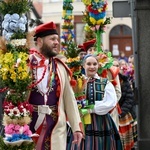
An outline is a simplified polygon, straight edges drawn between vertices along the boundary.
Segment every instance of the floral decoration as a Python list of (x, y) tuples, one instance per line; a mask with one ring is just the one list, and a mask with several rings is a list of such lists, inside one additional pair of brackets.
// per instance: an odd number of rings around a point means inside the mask
[(14, 14), (10, 15), (12, 14), (6, 14), (4, 17), (4, 21), (2, 22), (3, 34), (3, 36), (7, 39), (5, 40), (10, 40), (11, 37), (14, 33), (14, 31), (19, 31), (23, 33), (23, 31), (24, 33), (26, 29), (27, 17), (24, 15), (26, 14), (24, 14), (20, 16), (18, 15), (20, 14), (15, 13)]
[(16, 125), (12, 124), (8, 124), (10, 125), (6, 125), (4, 131), (5, 129), (6, 138), (5, 136), (6, 141), (12, 142), (17, 141), (21, 139), (31, 139), (32, 133), (30, 130), (28, 125), (21, 126), (17, 124)]
[(101, 68), (99, 68), (98, 72), (101, 74), (103, 70), (110, 68), (113, 64), (113, 59), (111, 55), (111, 52), (105, 53), (102, 48), (102, 44), (101, 37), (103, 32), (104, 34), (107, 23), (108, 24), (110, 24), (110, 18), (108, 17), (106, 17), (106, 12), (108, 5), (107, 0), (82, 0), (82, 1), (85, 5), (85, 11), (83, 13), (83, 22), (85, 22), (86, 23), (85, 30), (88, 31), (92, 30), (95, 33), (96, 37), (96, 48), (97, 50), (96, 55), (98, 56), (99, 60), (99, 61)]
[(73, 10), (73, 6), (72, 4), (73, 0), (64, 0), (63, 3), (63, 7), (62, 18), (64, 21), (62, 25), (62, 33), (61, 40), (62, 38), (61, 45), (61, 49), (63, 53), (65, 52), (68, 47), (69, 43), (69, 42), (73, 41), (75, 36), (74, 33), (73, 28), (74, 30), (73, 19), (73, 13), (72, 15)]
[(99, 75), (100, 74), (105, 70), (106, 70), (112, 66), (113, 64), (113, 58), (111, 54), (111, 52), (103, 53), (105, 52), (101, 52), (97, 54), (97, 58), (99, 62), (99, 66), (100, 66), (98, 70)]
[(97, 45), (97, 51), (100, 52), (102, 51), (101, 44), (101, 35), (105, 30), (105, 28), (106, 24), (110, 24), (110, 18), (108, 18), (106, 17), (106, 13), (107, 7), (108, 5), (106, 0), (94, 0), (88, 1), (88, 4), (87, 1), (83, 0), (82, 1), (85, 5), (85, 10), (83, 14), (84, 18), (83, 16), (83, 23), (84, 21), (87, 25), (88, 26), (96, 33)]
[(0, 93), (6, 91), (6, 95), (3, 104), (4, 116), (3, 114), (4, 137), (0, 137), (0, 146), (1, 144), (0, 150), (2, 149), (12, 150), (16, 150), (20, 149), (21, 150), (34, 149), (34, 142), (31, 137), (38, 135), (33, 135), (29, 128), (29, 123), (31, 122), (32, 116), (33, 107), (28, 102), (28, 96), (32, 87), (38, 83), (43, 79), (41, 79), (35, 83), (32, 80), (32, 75), (31, 70), (34, 66), (29, 63), (29, 55), (33, 51), (29, 51), (30, 43), (30, 38), (31, 34), (27, 33), (26, 30), (27, 23), (27, 18), (25, 14), (31, 9), (31, 2), (27, 0), (5, 0), (0, 2), (0, 12), (4, 17), (2, 24), (2, 37), (0, 37), (0, 82), (3, 88), (4, 89), (0, 89)]
[(31, 117), (32, 115), (33, 107), (27, 102), (22, 102), (24, 103), (19, 102), (17, 106), (15, 105), (11, 102), (5, 101), (3, 105), (4, 111), (4, 115), (6, 115), (10, 117), (12, 119), (17, 119), (15, 118), (19, 119), (23, 118), (27, 116)]

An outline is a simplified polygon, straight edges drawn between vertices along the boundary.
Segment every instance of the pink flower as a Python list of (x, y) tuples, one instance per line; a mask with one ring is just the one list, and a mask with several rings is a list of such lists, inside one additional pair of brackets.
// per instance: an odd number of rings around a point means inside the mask
[(19, 125), (15, 125), (14, 128), (16, 134), (19, 134), (19, 129), (22, 127)]
[(14, 125), (12, 124), (8, 124), (10, 125), (5, 126), (5, 133), (8, 134), (14, 134), (15, 133), (14, 129)]
[(23, 132), (23, 134), (30, 136), (32, 135), (32, 132), (30, 130), (28, 125), (24, 125)]

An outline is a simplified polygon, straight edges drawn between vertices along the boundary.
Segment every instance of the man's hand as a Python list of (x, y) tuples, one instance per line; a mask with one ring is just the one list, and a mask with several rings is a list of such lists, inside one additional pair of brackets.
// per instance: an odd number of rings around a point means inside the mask
[(83, 138), (83, 134), (79, 131), (77, 131), (73, 133), (74, 139), (72, 142), (73, 144), (77, 144), (79, 148), (82, 138)]

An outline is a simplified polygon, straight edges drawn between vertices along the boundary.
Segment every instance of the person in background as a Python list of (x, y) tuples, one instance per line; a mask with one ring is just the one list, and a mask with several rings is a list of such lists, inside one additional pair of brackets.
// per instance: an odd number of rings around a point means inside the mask
[(124, 59), (120, 59), (119, 62), (119, 66), (121, 73), (127, 76), (129, 76), (130, 69), (128, 64)]
[(92, 39), (94, 40), (90, 40), (83, 43), (84, 50), (88, 53), (86, 54), (94, 54), (96, 51), (96, 44), (95, 46), (96, 42), (96, 39)]
[(122, 51), (120, 51), (120, 55), (118, 59), (119, 60), (126, 60), (124, 61), (128, 62), (128, 58), (126, 57), (124, 52)]
[(131, 54), (128, 58), (128, 64), (130, 69), (129, 76), (129, 80), (133, 90), (134, 90), (135, 86), (135, 82), (134, 71), (134, 56), (132, 55)]
[[(85, 50), (83, 45), (78, 45), (79, 51), (79, 55), (80, 61), (83, 61), (84, 56), (87, 54), (86, 50)], [(85, 71), (82, 65), (81, 68), (81, 73), (84, 74), (85, 74)]]
[(79, 50), (79, 54), (80, 60), (83, 60), (84, 56), (87, 54), (86, 50), (85, 50), (83, 45), (78, 45)]
[(34, 139), (36, 143), (36, 150), (66, 150), (66, 138), (67, 134), (66, 127), (66, 118), (67, 118), (71, 126), (74, 137), (73, 142), (75, 144), (80, 145), (81, 140), (83, 135), (82, 134), (82, 125), (77, 105), (72, 88), (69, 81), (69, 75), (71, 74), (67, 66), (55, 56), (58, 54), (59, 38), (58, 34), (56, 30), (56, 25), (52, 22), (48, 22), (40, 25), (35, 28), (35, 33), (34, 38), (36, 47), (30, 49), (30, 61), (32, 68), (33, 79), (37, 85), (32, 90), (29, 97), (29, 103), (33, 105), (33, 109), (32, 120), (30, 124), (30, 128), (33, 133), (39, 134), (39, 137), (36, 139)]
[[(110, 116), (109, 111), (113, 109), (116, 105), (117, 101), (116, 93), (114, 87), (110, 81), (105, 78), (100, 77), (97, 73), (99, 65), (98, 61), (96, 57), (92, 55), (86, 55), (83, 61), (83, 65), (85, 70), (85, 74), (87, 79), (87, 83), (85, 89), (86, 100), (88, 101), (88, 104), (93, 104), (94, 106), (93, 108), (89, 109), (88, 109), (87, 113), (91, 115), (91, 123), (85, 125), (85, 137), (82, 142), (79, 148), (75, 148), (73, 149), (83, 150), (81, 149), (88, 150), (122, 150), (122, 145), (121, 143), (119, 134), (115, 125), (115, 124)], [(66, 150), (68, 150), (72, 149), (70, 145), (68, 145), (68, 149)], [(87, 114), (85, 114), (81, 114), (82, 117)]]
[[(134, 56), (132, 55), (131, 54), (128, 58), (128, 62), (130, 69), (129, 79), (131, 87), (133, 91), (134, 95), (134, 108), (136, 113), (136, 117), (137, 115), (138, 117), (138, 107), (137, 104), (138, 106), (137, 98), (138, 100), (137, 95), (137, 91), (135, 85), (135, 74), (134, 69), (135, 71), (134, 62)], [(132, 125), (134, 137), (134, 143), (135, 141), (134, 147), (137, 147), (137, 140), (138, 136), (137, 129), (138, 124), (137, 124), (137, 116), (136, 118), (135, 120), (134, 118), (134, 123)]]
[(119, 131), (123, 146), (124, 150), (131, 150), (134, 146), (134, 133), (133, 128), (134, 120), (136, 119), (136, 115), (134, 107), (134, 94), (129, 81), (129, 77), (127, 73), (127, 65), (125, 61), (124, 60), (120, 60), (119, 63), (120, 71), (119, 75), (121, 86), (122, 95), (119, 101), (119, 103), (121, 110), (121, 114), (119, 116)]
[(134, 56), (132, 55), (131, 54), (128, 58), (128, 63), (134, 65)]

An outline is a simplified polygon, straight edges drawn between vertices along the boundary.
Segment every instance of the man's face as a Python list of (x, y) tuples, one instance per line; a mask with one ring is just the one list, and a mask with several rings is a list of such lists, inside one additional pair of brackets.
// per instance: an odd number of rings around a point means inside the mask
[(96, 48), (95, 47), (91, 47), (87, 50), (87, 54), (94, 54), (96, 52)]
[(55, 56), (59, 53), (58, 46), (59, 44), (58, 39), (58, 35), (54, 34), (55, 35), (49, 35), (45, 37), (44, 36), (41, 40), (40, 48), (40, 52), (47, 58)]
[(86, 52), (85, 51), (81, 51), (79, 54), (80, 59), (83, 59), (86, 54)]

